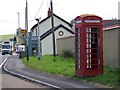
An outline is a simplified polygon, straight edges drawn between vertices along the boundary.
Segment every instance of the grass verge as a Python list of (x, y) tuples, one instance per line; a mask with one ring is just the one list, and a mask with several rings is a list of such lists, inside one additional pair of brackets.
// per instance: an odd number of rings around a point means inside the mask
[(54, 57), (52, 56), (46, 55), (42, 57), (42, 60), (38, 60), (37, 56), (36, 58), (34, 57), (30, 57), (29, 61), (26, 60), (26, 58), (23, 58), (22, 60), (27, 67), (40, 71), (54, 74), (65, 76), (71, 78), (73, 78), (77, 80), (83, 80), (95, 83), (97, 83), (108, 86), (116, 87), (118, 84), (118, 69), (116, 68), (112, 68), (105, 66), (104, 69), (104, 73), (103, 75), (99, 75), (95, 77), (87, 77), (83, 78), (75, 77), (74, 75), (75, 71), (75, 67), (74, 60), (73, 58), (65, 58), (58, 56)]
[(14, 38), (14, 35), (16, 34), (10, 34), (6, 35), (0, 35), (0, 41), (9, 40), (10, 38)]

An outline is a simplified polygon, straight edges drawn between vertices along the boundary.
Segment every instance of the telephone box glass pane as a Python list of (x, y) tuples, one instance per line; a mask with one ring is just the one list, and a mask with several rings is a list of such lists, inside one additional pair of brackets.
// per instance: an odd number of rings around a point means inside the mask
[(97, 69), (99, 60), (99, 28), (86, 28), (86, 46), (87, 60), (87, 68), (93, 69)]
[(76, 33), (80, 33), (80, 28), (76, 28)]
[(77, 68), (80, 69), (80, 40), (81, 36), (79, 35), (81, 35), (80, 30), (80, 28), (76, 28), (75, 31), (76, 29), (76, 34), (77, 44), (76, 42), (77, 46), (76, 44), (77, 48), (76, 47), (77, 50)]

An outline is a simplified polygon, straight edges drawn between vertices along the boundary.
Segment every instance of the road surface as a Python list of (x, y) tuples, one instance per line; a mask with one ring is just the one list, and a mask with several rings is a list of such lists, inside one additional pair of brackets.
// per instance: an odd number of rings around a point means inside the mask
[[(47, 87), (42, 85), (38, 84), (40, 85), (32, 83), (31, 83), (27, 81), (21, 79), (10, 75), (5, 73), (4, 70), (3, 72), (1, 66), (0, 69), (0, 89), (3, 88), (43, 88)], [(11, 55), (4, 55), (2, 56), (0, 52), (0, 65), (1, 65), (3, 61), (4, 63), (5, 58), (9, 57)]]

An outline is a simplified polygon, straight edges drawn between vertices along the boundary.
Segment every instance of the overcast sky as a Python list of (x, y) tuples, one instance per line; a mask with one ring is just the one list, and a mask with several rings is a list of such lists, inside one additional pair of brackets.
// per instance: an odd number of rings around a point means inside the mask
[[(53, 6), (54, 10), (53, 10), (55, 14), (59, 16), (69, 22), (77, 16), (83, 14), (95, 14), (103, 18), (104, 19), (108, 19), (117, 18), (118, 20), (118, 3), (120, 0), (53, 0)], [(18, 27), (18, 17), (17, 12), (21, 13), (20, 14), (20, 27), (23, 28), (24, 28), (25, 20), (25, 4), (26, 0), (0, 0), (0, 35), (7, 34), (15, 34)], [(35, 23), (36, 25), (35, 17), (34, 19), (35, 15), (37, 17), (41, 17), (41, 19), (45, 19), (43, 18), (47, 17), (47, 12), (50, 5), (50, 0), (28, 0), (28, 12), (29, 26), (29, 30)], [(39, 8), (42, 6), (38, 14), (37, 13)], [(44, 2), (43, 3), (43, 4), (40, 3)]]

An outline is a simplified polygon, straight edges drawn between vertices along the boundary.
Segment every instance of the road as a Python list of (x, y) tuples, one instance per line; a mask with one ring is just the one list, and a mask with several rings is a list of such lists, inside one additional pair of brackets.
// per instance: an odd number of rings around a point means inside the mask
[[(8, 74), (3, 71), (2, 70), (0, 66), (0, 89), (3, 88), (45, 88), (45, 86), (32, 83), (29, 82), (16, 77), (12, 76)], [(9, 57), (11, 55), (6, 55), (2, 56), (0, 52), (0, 65), (1, 65), (3, 61), (4, 63), (5, 58)]]

